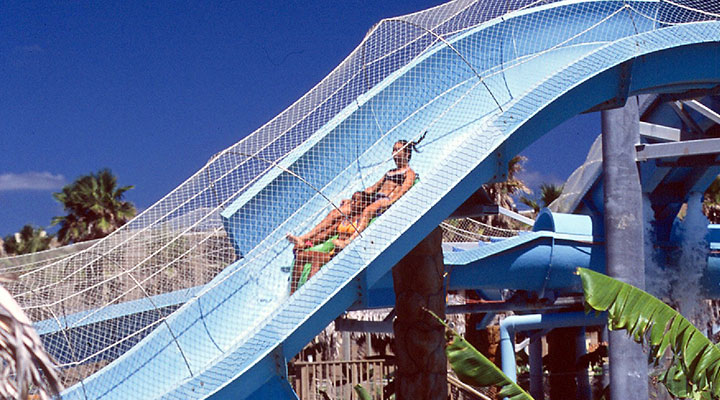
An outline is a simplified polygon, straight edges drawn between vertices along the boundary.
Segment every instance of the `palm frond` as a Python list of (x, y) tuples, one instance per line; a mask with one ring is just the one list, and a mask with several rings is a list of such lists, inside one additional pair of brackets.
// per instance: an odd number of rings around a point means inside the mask
[(650, 359), (658, 363), (669, 348), (672, 354), (672, 366), (658, 378), (673, 395), (680, 397), (694, 397), (709, 393), (716, 399), (720, 394), (720, 349), (679, 313), (658, 299), (640, 289), (588, 269), (579, 268), (578, 272), (582, 280), (586, 303), (593, 311), (608, 311), (608, 325), (610, 329), (625, 329), (636, 342), (643, 343), (647, 338), (651, 348)]
[(27, 399), (30, 386), (34, 387), (40, 399), (48, 399), (54, 395), (58, 395), (62, 388), (53, 363), (45, 351), (39, 337), (32, 326), (31, 322), (6, 289), (0, 286), (0, 357), (3, 361), (3, 382), (0, 386), (0, 398), (7, 399)]
[(445, 326), (447, 335), (449, 340), (446, 350), (448, 361), (460, 380), (465, 383), (472, 386), (479, 387), (497, 386), (501, 389), (498, 394), (498, 398), (506, 398), (512, 400), (533, 400), (533, 398), (514, 382), (507, 377), (499, 368), (471, 345), (434, 313), (428, 310), (425, 310)]

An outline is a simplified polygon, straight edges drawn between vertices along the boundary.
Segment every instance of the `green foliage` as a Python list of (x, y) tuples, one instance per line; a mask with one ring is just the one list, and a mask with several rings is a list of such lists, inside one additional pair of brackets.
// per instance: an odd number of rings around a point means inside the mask
[(547, 184), (544, 183), (540, 185), (540, 196), (538, 200), (523, 196), (520, 199), (521, 202), (531, 208), (536, 215), (543, 208), (547, 207), (555, 200), (561, 196), (563, 189), (563, 185)]
[(361, 400), (372, 400), (372, 398), (365, 388), (358, 384), (353, 387), (355, 391), (360, 399)]
[(523, 195), (520, 199), (521, 202), (532, 209), (534, 213), (538, 214), (541, 208), (540, 204), (535, 200), (529, 198)]
[(540, 198), (541, 204), (542, 202), (542, 207), (547, 207), (562, 194), (563, 189), (563, 185), (547, 184), (541, 184), (540, 189), (541, 194)]
[(670, 393), (677, 397), (701, 399), (719, 398), (720, 394), (720, 350), (696, 328), (678, 312), (651, 295), (639, 289), (599, 273), (579, 267), (578, 272), (582, 280), (587, 305), (595, 311), (608, 311), (608, 322), (610, 330), (625, 329), (636, 342), (642, 343), (647, 339), (650, 345), (650, 359), (658, 364), (669, 349), (672, 356), (672, 365), (659, 376), (659, 381), (663, 383)]
[[(490, 183), (483, 185), (492, 203), (504, 208), (512, 210), (517, 210), (513, 197), (522, 193), (528, 194), (532, 192), (518, 176), (524, 169), (523, 164), (528, 158), (519, 155), (512, 158), (508, 163), (508, 169), (505, 181)], [(501, 215), (483, 216), (482, 221), (490, 225), (502, 228), (519, 228), (513, 220)]]
[(532, 400), (533, 398), (514, 382), (509, 379), (502, 371), (451, 328), (435, 314), (428, 310), (436, 319), (446, 327), (446, 332), (449, 340), (446, 350), (448, 361), (460, 380), (466, 384), (478, 387), (497, 386), (501, 389), (498, 394), (498, 398), (507, 398), (511, 400)]
[(704, 194), (703, 206), (703, 210), (710, 222), (715, 224), (720, 223), (720, 176), (717, 176), (713, 182), (707, 189)]
[(137, 213), (133, 204), (123, 200), (124, 193), (134, 186), (117, 187), (117, 179), (109, 169), (104, 169), (95, 174), (91, 174), (80, 177), (71, 184), (64, 186), (61, 192), (53, 194), (54, 198), (63, 205), (67, 215), (53, 218), (52, 225), (59, 225), (58, 238), (64, 244), (89, 240), (103, 237), (123, 225)]
[(48, 236), (42, 228), (37, 228), (27, 224), (17, 234), (11, 235), (7, 235), (4, 239), (4, 248), (7, 253), (13, 255), (19, 255), (32, 253), (48, 249), (51, 241), (51, 236)]

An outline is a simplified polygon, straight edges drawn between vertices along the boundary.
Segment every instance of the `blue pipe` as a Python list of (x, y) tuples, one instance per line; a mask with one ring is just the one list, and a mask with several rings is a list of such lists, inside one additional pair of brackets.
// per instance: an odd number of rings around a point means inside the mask
[(509, 316), (500, 322), (501, 359), (503, 372), (513, 381), (517, 381), (514, 344), (514, 337), (516, 332), (521, 331), (558, 328), (563, 327), (573, 327), (584, 326), (605, 325), (607, 318), (607, 314), (586, 314), (583, 312), (576, 312), (572, 313), (546, 314), (517, 315)]

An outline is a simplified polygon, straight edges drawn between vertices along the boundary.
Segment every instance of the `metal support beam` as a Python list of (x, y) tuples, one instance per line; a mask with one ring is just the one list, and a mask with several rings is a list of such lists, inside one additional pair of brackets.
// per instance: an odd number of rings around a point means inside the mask
[[(560, 312), (581, 311), (584, 306), (584, 301), (582, 297), (561, 297), (551, 304), (540, 302), (535, 303), (506, 301), (507, 302), (494, 302), (452, 305), (446, 306), (446, 314), (468, 314), (491, 313), (514, 311), (533, 312), (549, 311)], [(335, 320), (335, 330), (342, 332), (360, 332), (383, 333), (392, 333), (392, 328), (394, 311), (381, 321), (367, 321), (341, 317)]]
[(464, 203), (447, 218), (459, 218), (476, 217), (492, 215), (497, 215), (499, 212), (499, 206), (495, 205), (469, 204)]
[(665, 142), (670, 141), (677, 141), (681, 140), (681, 130), (676, 128), (640, 121), (640, 135), (647, 138), (651, 139)]
[(715, 123), (720, 125), (720, 114), (719, 114), (698, 101), (696, 100), (690, 100), (686, 101), (683, 101), (683, 104), (693, 109)]
[(684, 110), (683, 105), (680, 101), (675, 101), (673, 102), (669, 102), (668, 104), (675, 112), (678, 116), (693, 133), (697, 135), (702, 135), (705, 133), (699, 126), (692, 118), (686, 110)]
[(499, 214), (501, 214), (518, 221), (528, 225), (532, 227), (534, 225), (535, 221), (532, 219), (524, 216), (511, 210), (502, 207), (498, 207)]
[(580, 297), (564, 297), (558, 299), (552, 303), (539, 302), (535, 303), (527, 302), (515, 302), (511, 301), (501, 302), (478, 303), (458, 305), (450, 305), (446, 307), (446, 314), (464, 314), (517, 311), (540, 311), (578, 309), (582, 309), (584, 300)]
[[(522, 315), (515, 315), (507, 317), (500, 322), (502, 369), (509, 379), (516, 381), (517, 376), (515, 356), (514, 336), (516, 332), (525, 331), (551, 329), (565, 327), (590, 326), (601, 326), (605, 324), (607, 320), (607, 314), (586, 314), (583, 312), (576, 312), (574, 313), (540, 314)], [(569, 346), (575, 346), (575, 343), (568, 343)], [(633, 397), (624, 397), (627, 399), (636, 399)], [(646, 396), (641, 400), (648, 400)]]
[(720, 153), (720, 138), (713, 138), (711, 139), (688, 140), (678, 142), (651, 144), (638, 144), (635, 146), (636, 150), (636, 161), (646, 161), (650, 159), (670, 158), (677, 157), (706, 155), (711, 154), (716, 154)]
[[(636, 98), (631, 98), (622, 109), (603, 111), (601, 116), (602, 138), (606, 252), (607, 271), (610, 276), (643, 289), (645, 285), (644, 270), (644, 245), (643, 206), (640, 180), (636, 162), (636, 154), (635, 145), (639, 143), (639, 119), (638, 104)], [(628, 337), (625, 331), (612, 331), (610, 335), (609, 357), (610, 361), (610, 400), (648, 400), (648, 391), (647, 358), (641, 346)]]

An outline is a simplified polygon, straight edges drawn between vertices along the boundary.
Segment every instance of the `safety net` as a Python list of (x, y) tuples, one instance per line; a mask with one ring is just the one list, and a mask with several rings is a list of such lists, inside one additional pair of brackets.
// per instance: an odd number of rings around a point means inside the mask
[[(641, 1), (598, 1), (458, 0), (409, 15), (384, 19), (372, 27), (357, 48), (321, 82), (279, 115), (232, 146), (212, 156), (207, 164), (166, 196), (118, 230), (87, 248), (52, 260), (14, 269), (21, 277), (8, 288), (32, 318), (48, 350), (58, 362), (70, 398), (134, 397), (147, 398), (164, 395), (203, 373), (229, 353), (237, 354), (234, 366), (204, 382), (206, 387), (219, 386), (248, 366), (253, 358), (294, 329), (327, 298), (398, 238), (466, 175), (468, 170), (491, 154), (519, 121), (514, 116), (532, 114), (542, 103), (529, 103), (528, 94), (541, 92), (543, 99), (555, 98), (593, 72), (592, 68), (565, 74), (565, 68), (581, 61), (608, 65), (638, 48), (621, 44), (628, 38), (643, 38), (646, 49), (671, 47), (678, 40), (690, 43), (717, 34), (720, 4), (715, 0)], [(479, 240), (511, 236), (516, 233), (466, 220), (446, 223), (447, 234)], [(616, 42), (620, 50), (601, 57)], [(444, 210), (440, 220), (454, 210)]]

